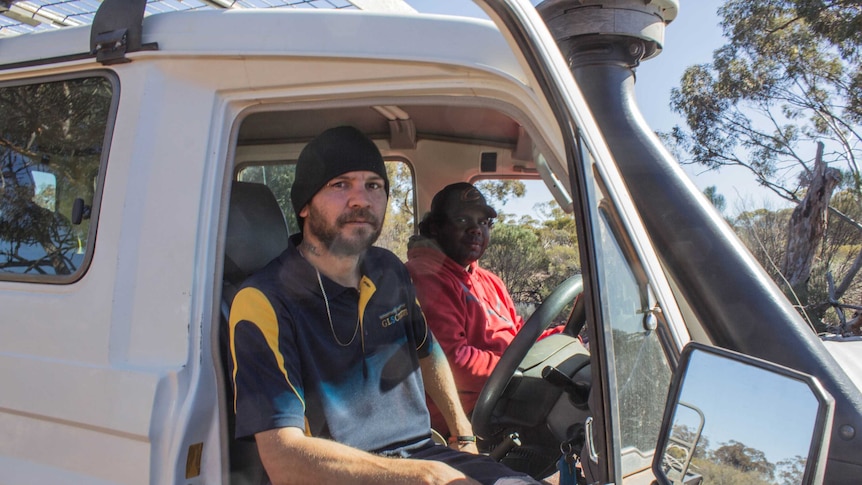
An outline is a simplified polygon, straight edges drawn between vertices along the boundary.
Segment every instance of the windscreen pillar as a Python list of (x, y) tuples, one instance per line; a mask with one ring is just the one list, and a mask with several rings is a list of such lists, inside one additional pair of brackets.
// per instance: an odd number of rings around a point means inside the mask
[[(676, 16), (678, 0), (651, 2), (643, 0), (545, 0), (536, 7), (554, 37), (576, 80), (610, 149), (626, 180), (638, 180), (627, 176), (630, 172), (649, 170), (639, 162), (646, 150), (658, 159), (662, 158), (658, 139), (647, 127), (634, 102), (634, 69), (641, 61), (658, 55), (662, 49), (666, 25)], [(601, 419), (592, 421), (589, 456), (605, 454), (616, 457), (620, 450), (613, 451), (605, 448), (614, 442), (614, 424)], [(621, 464), (608, 459), (603, 465), (608, 469), (599, 471), (600, 462), (585, 460), (585, 472), (590, 479), (605, 482), (621, 480)], [(595, 391), (590, 398), (592, 408), (602, 407), (596, 401), (601, 399)], [(633, 199), (647, 191), (630, 186)], [(659, 253), (664, 253), (656, 240)], [(653, 178), (661, 178), (653, 171)]]

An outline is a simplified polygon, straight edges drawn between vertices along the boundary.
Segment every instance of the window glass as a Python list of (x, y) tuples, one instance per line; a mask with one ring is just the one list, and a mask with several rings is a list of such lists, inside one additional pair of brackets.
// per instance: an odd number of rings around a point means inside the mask
[[(376, 245), (388, 249), (406, 261), (407, 241), (413, 233), (415, 224), (414, 179), (412, 170), (407, 163), (397, 160), (385, 161), (390, 184), (389, 201), (384, 226)], [(246, 163), (242, 165), (237, 175), (237, 181), (260, 183), (267, 185), (272, 191), (284, 214), (291, 234), (299, 232), (294, 209), (290, 201), (290, 189), (295, 179), (295, 166), (292, 162)]]
[(589, 189), (591, 218), (595, 223), (592, 228), (595, 245), (602, 327), (599, 331), (603, 333), (608, 355), (612, 359), (608, 364), (615, 388), (610, 391), (619, 428), (622, 472), (624, 476), (649, 467), (658, 437), (671, 378), (671, 369), (659, 338), (654, 311), (657, 305), (642, 267), (611, 201), (605, 194), (598, 171), (594, 171), (594, 183)]
[(650, 466), (660, 429), (667, 392), (670, 384), (671, 372), (655, 328), (651, 328), (647, 323), (652, 308), (648, 286), (639, 281), (629, 259), (611, 230), (611, 223), (607, 217), (602, 217), (599, 229), (601, 234), (600, 271), (604, 277), (602, 307), (606, 324), (610, 324), (614, 373), (616, 377), (621, 446), (624, 474)]
[(69, 276), (82, 273), (93, 246), (91, 240), (95, 232), (90, 219), (96, 193), (114, 91), (112, 83), (103, 76), (83, 79), (73, 79), (25, 85), (0, 87), (0, 279), (70, 280)]

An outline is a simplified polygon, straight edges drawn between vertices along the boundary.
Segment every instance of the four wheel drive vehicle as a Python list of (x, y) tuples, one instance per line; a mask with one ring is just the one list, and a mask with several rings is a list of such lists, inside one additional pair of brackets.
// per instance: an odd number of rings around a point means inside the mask
[[(676, 15), (677, 1), (545, 2), (537, 7), (518, 0), (477, 1), (491, 21), (453, 16), (289, 9), (198, 11), (143, 16), (143, 1), (104, 1), (91, 26), (0, 38), (0, 390), (0, 483), (247, 483), (264, 478), (252, 444), (233, 440), (231, 393), (220, 332), (236, 284), (283, 249), (287, 234), (297, 231), (287, 196), (297, 155), (311, 137), (334, 125), (353, 125), (374, 139), (392, 168), (393, 192), (383, 244), (399, 252), (437, 190), (454, 181), (533, 179), (571, 216), (571, 232), (556, 232), (572, 250), (563, 262), (574, 274), (533, 315), (488, 382), (473, 417), (475, 429), (504, 461), (540, 477), (550, 472), (561, 453), (578, 456), (587, 478), (594, 483), (697, 483), (749, 474), (766, 483), (857, 483), (862, 475), (862, 394), (639, 118), (632, 94), (632, 66), (661, 47), (661, 28)], [(567, 333), (534, 343), (533, 336), (579, 293), (584, 295), (567, 315)], [(600, 24), (639, 27), (635, 36)], [(743, 467), (735, 458), (751, 458), (755, 466)], [(588, 349), (575, 335), (588, 335)]]

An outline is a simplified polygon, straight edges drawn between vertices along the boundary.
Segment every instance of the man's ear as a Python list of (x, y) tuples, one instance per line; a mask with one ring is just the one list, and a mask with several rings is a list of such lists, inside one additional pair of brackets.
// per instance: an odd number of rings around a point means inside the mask
[(299, 215), (300, 217), (304, 219), (308, 217), (309, 211), (309, 205), (307, 204), (300, 210)]

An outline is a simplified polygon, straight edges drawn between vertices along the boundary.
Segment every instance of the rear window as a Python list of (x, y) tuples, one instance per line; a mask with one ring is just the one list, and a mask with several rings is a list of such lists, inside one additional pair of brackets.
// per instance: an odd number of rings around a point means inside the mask
[(110, 124), (115, 104), (116, 85), (112, 79), (100, 75), (83, 78), (52, 79), (14, 85), (0, 85), (0, 280), (15, 280), (66, 283), (76, 280), (84, 271), (92, 256), (98, 201)]

